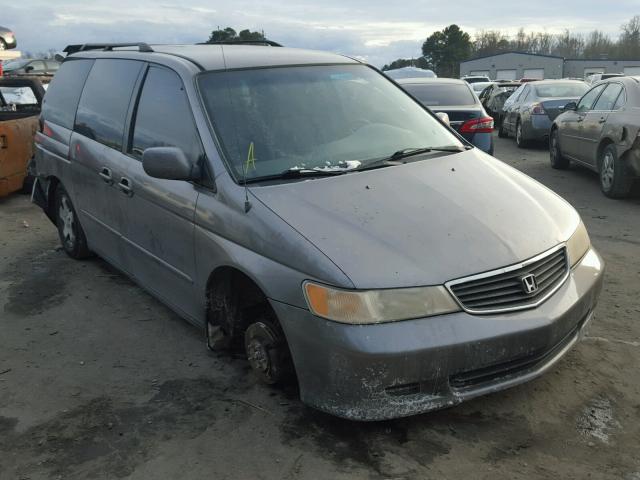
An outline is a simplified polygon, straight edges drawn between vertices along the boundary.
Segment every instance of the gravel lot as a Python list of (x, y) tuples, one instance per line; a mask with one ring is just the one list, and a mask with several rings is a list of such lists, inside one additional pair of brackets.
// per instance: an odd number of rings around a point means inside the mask
[(548, 374), (528, 384), (442, 411), (396, 421), (360, 424), (337, 419), (302, 406), (294, 392), (266, 388), (254, 382), (243, 359), (217, 356), (206, 351), (201, 333), (100, 260), (73, 262), (59, 249), (54, 227), (25, 196), (15, 195), (0, 202), (0, 479), (96, 478), (167, 479), (297, 479), (522, 478), (611, 479), (640, 480), (640, 195), (625, 201), (609, 200), (600, 193), (596, 175), (577, 167), (563, 173), (550, 169), (546, 149), (517, 150), (513, 141), (496, 139), (496, 156), (555, 190), (578, 209), (607, 265), (605, 287), (588, 337)]

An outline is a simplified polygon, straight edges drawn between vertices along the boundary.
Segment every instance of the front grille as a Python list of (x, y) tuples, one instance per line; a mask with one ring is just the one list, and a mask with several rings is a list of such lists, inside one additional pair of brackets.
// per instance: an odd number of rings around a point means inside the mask
[[(466, 310), (472, 313), (486, 313), (503, 310), (513, 310), (533, 307), (539, 305), (555, 291), (565, 279), (568, 273), (568, 265), (565, 247), (560, 247), (517, 265), (508, 267), (492, 272), (449, 282), (447, 286)], [(530, 275), (534, 275), (536, 288), (531, 293), (527, 293), (526, 279), (531, 288), (531, 279)]]

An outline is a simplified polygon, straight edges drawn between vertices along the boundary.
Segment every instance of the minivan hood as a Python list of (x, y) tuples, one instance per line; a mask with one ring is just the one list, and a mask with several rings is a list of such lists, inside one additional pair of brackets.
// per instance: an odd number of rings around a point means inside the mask
[(434, 157), (403, 165), (341, 175), (251, 188), (251, 193), (330, 258), (351, 280), (357, 288), (386, 288), (441, 284), (449, 280), (513, 264), (534, 256), (566, 240), (577, 227), (580, 217), (570, 205), (554, 193), (529, 177), (476, 149), (465, 152)]

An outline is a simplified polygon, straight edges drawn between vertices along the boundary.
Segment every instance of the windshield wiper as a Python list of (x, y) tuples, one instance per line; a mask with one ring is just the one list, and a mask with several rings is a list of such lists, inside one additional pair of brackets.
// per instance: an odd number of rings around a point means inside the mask
[(470, 147), (444, 146), (440, 147), (429, 147), (407, 148), (399, 150), (395, 152), (384, 160), (393, 161), (398, 160), (412, 156), (417, 155), (424, 153), (428, 153), (432, 151), (443, 152), (454, 152), (452, 153), (462, 152), (468, 149)]
[(474, 147), (464, 146), (463, 148), (454, 146), (445, 146), (441, 147), (432, 147), (410, 148), (399, 150), (388, 156), (370, 160), (357, 170), (367, 170), (380, 168), (382, 167), (399, 165), (407, 162), (401, 162), (402, 159), (416, 155), (432, 152), (446, 152), (459, 153)]
[(351, 169), (338, 169), (316, 168), (290, 168), (278, 174), (246, 179), (244, 183), (248, 184), (263, 181), (279, 179), (288, 179), (306, 177), (316, 177), (340, 175), (355, 170)]

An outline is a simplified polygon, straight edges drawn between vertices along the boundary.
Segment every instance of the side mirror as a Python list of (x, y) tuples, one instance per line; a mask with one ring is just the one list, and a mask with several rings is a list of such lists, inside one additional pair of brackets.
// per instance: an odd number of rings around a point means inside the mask
[(25, 72), (30, 72), (34, 70), (34, 67), (31, 65), (27, 65), (25, 68)]
[(575, 111), (577, 108), (577, 103), (575, 102), (570, 102), (565, 105), (561, 109), (565, 111)]
[(444, 123), (448, 126), (450, 125), (450, 122), (448, 114), (444, 112), (436, 112), (435, 115)]
[(196, 180), (200, 178), (200, 171), (197, 165), (188, 160), (184, 152), (180, 148), (174, 147), (153, 147), (145, 149), (142, 156), (142, 163), (144, 171), (150, 176), (156, 178), (172, 180), (186, 180), (184, 181)]

